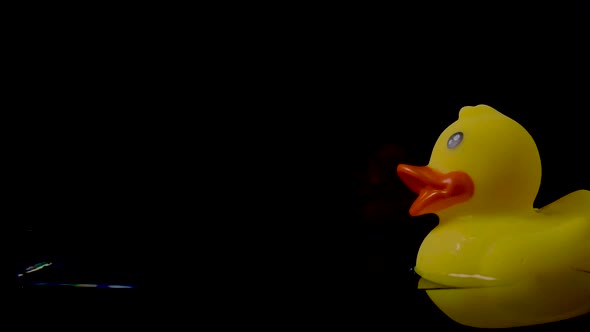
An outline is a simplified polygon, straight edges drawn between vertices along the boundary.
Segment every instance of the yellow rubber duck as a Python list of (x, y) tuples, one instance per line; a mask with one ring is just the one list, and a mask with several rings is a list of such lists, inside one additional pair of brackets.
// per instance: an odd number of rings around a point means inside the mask
[(421, 277), (419, 288), (424, 289), (433, 302), (449, 317), (460, 324), (480, 328), (506, 328), (548, 323), (590, 313), (590, 190), (578, 190), (540, 209), (532, 208), (541, 182), (541, 160), (534, 140), (521, 125), (487, 105), (461, 108), (458, 120), (445, 129), (434, 146), (428, 166), (398, 165), (397, 172), (403, 182), (419, 196), (409, 210), (412, 217), (434, 212), (439, 218), (439, 223), (426, 237), (419, 250), (415, 270)]

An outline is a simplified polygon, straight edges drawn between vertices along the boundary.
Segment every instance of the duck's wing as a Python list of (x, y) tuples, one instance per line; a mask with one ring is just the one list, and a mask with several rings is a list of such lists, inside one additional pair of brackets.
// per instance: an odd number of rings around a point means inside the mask
[(580, 259), (576, 263), (573, 268), (578, 271), (587, 274), (590, 281), (590, 218), (587, 218), (587, 227), (585, 227), (585, 232), (587, 235), (587, 241), (583, 242), (581, 246), (580, 252), (582, 253)]
[(585, 239), (580, 243), (581, 247), (580, 249), (581, 257), (580, 259), (573, 268), (578, 271), (590, 274), (590, 191), (586, 190), (579, 190), (569, 194), (550, 204), (538, 210), (539, 213), (550, 216), (562, 216), (566, 218), (572, 218), (576, 220), (578, 235)]
[(590, 191), (586, 190), (578, 190), (567, 195), (561, 198), (538, 210), (538, 212), (547, 215), (558, 215), (580, 217), (585, 217), (590, 223)]
[(590, 297), (590, 240), (585, 243), (585, 248), (583, 244), (583, 254), (581, 259), (580, 259), (574, 264), (573, 269), (577, 273), (577, 278), (580, 282), (580, 287), (585, 290)]

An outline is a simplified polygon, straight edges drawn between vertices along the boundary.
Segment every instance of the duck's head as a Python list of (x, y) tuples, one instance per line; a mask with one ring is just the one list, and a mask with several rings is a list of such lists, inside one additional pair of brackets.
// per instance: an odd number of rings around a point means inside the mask
[(445, 129), (438, 139), (433, 149), (429, 164), (425, 166), (398, 165), (397, 171), (403, 182), (419, 196), (410, 208), (410, 215), (415, 216), (435, 212), (439, 217), (450, 216), (525, 211), (531, 209), (540, 185), (541, 177), (541, 162), (535, 142), (527, 131), (518, 123), (485, 104), (472, 107), (464, 107), (460, 110), (458, 120)]

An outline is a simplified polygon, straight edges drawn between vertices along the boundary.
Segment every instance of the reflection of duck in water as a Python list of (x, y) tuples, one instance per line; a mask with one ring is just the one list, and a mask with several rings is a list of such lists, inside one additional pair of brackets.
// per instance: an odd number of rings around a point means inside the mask
[[(56, 282), (47, 282), (31, 280), (23, 281), (17, 284), (19, 288), (32, 287), (65, 287), (88, 288), (134, 288), (133, 286), (127, 285), (106, 284), (86, 283), (78, 283)], [(54, 262), (42, 262), (27, 267), (23, 272), (17, 274), (17, 280), (27, 278), (30, 274), (34, 274), (51, 266), (55, 266)], [(35, 279), (34, 277), (31, 279)]]
[(533, 209), (533, 203), (541, 182), (541, 164), (537, 148), (531, 136), (519, 124), (488, 106), (480, 105), (461, 109), (458, 120), (443, 131), (435, 145), (428, 166), (398, 165), (398, 174), (408, 187), (419, 195), (409, 211), (414, 216), (435, 212), (439, 217), (439, 224), (424, 240), (419, 251), (415, 270), (422, 278), (418, 287), (425, 289), (435, 304), (452, 319), (464, 325), (486, 328), (512, 327), (539, 324), (571, 318), (590, 312), (590, 191), (578, 190), (541, 209)]
[(40, 270), (53, 264), (52, 262), (41, 262), (43, 263), (38, 263), (34, 265), (27, 267), (23, 273), (16, 274), (18, 278), (22, 277), (26, 274), (35, 272)]

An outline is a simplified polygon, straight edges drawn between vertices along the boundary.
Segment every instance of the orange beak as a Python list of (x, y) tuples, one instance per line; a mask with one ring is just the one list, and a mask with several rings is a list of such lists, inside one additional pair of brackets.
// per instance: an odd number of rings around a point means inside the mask
[(419, 195), (410, 208), (409, 212), (411, 216), (417, 216), (429, 213), (434, 213), (445, 209), (449, 207), (466, 201), (473, 195), (474, 189), (473, 181), (468, 174), (458, 171), (447, 173), (441, 173), (427, 166), (413, 166), (401, 164), (397, 168), (397, 172), (401, 179), (411, 190)]

